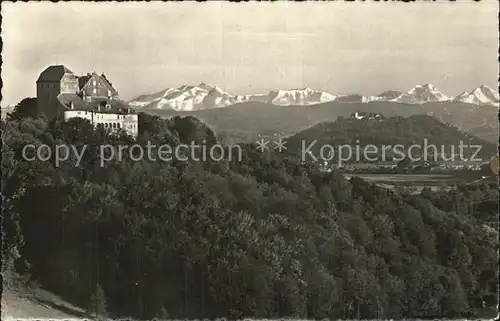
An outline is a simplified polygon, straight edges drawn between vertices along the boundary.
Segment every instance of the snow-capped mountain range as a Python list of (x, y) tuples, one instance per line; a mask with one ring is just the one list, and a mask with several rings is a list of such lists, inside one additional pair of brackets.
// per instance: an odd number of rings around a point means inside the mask
[(483, 85), (469, 92), (465, 92), (455, 97), (448, 97), (431, 84), (418, 85), (405, 93), (392, 90), (386, 91), (377, 96), (363, 96), (358, 94), (344, 95), (335, 95), (309, 88), (271, 91), (266, 94), (240, 95), (233, 95), (216, 86), (212, 86), (202, 83), (196, 86), (189, 86), (185, 85), (177, 88), (169, 88), (156, 93), (140, 96), (129, 102), (130, 107), (142, 108), (169, 109), (179, 111), (187, 111), (226, 107), (237, 103), (257, 101), (281, 106), (296, 105), (310, 105), (332, 101), (347, 103), (367, 103), (377, 101), (395, 102), (407, 104), (421, 104), (429, 102), (457, 101), (471, 104), (484, 105), (497, 105), (499, 101), (499, 92)]
[(197, 86), (183, 86), (176, 88), (171, 88), (155, 93), (148, 95), (142, 95), (129, 102), (129, 106), (136, 107), (166, 109), (171, 109), (179, 111), (187, 111), (226, 107), (237, 103), (253, 101), (270, 103), (276, 105), (309, 105), (336, 100), (336, 97), (328, 93), (314, 90), (309, 88), (299, 89), (271, 91), (267, 94), (239, 95), (232, 95), (226, 92), (219, 87), (215, 86), (210, 86), (202, 83)]

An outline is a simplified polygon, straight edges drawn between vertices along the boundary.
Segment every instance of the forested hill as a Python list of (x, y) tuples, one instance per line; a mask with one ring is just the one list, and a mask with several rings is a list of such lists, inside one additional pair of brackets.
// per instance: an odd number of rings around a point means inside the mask
[[(304, 144), (308, 147), (314, 140), (318, 141), (315, 147), (317, 149), (326, 144), (337, 146), (346, 144), (353, 146), (358, 145), (363, 146), (372, 144), (379, 147), (388, 146), (403, 145), (407, 149), (412, 145), (416, 144), (424, 148), (426, 140), (428, 145), (434, 144), (439, 154), (443, 148), (448, 158), (452, 151), (458, 155), (461, 141), (466, 146), (478, 145), (483, 146), (478, 156), (486, 160), (497, 153), (497, 149), (495, 145), (458, 129), (450, 125), (441, 122), (435, 118), (427, 115), (415, 115), (408, 117), (392, 117), (380, 120), (341, 118), (333, 122), (323, 122), (294, 135), (288, 139), (289, 149), (293, 151), (300, 150)], [(464, 156), (470, 157), (475, 153), (476, 148), (464, 148)], [(430, 153), (433, 154), (433, 149), (429, 149)]]
[[(135, 161), (129, 157), (99, 167), (99, 144), (176, 144), (190, 140), (215, 141), (212, 131), (194, 118), (165, 120), (139, 113), (141, 133), (136, 143), (126, 136), (111, 137), (82, 120), (46, 124), (42, 120), (24, 119), (1, 122), (4, 139), (2, 165), (6, 243), (5, 253), (13, 257), (17, 248), (22, 256), (16, 260), (18, 271), (30, 274), (43, 285), (71, 302), (86, 307), (98, 287), (101, 299), (105, 297), (111, 317), (131, 316), (144, 319), (156, 316), (164, 318), (274, 318), (281, 317), (347, 319), (371, 318), (472, 317), (484, 303), (488, 307), (496, 307), (498, 233), (485, 225), (479, 212), (489, 213), (496, 209), (496, 199), (487, 198), (478, 212), (454, 205), (469, 203), (491, 192), (484, 186), (464, 188), (437, 199), (427, 195), (416, 196), (400, 195), (358, 179), (347, 181), (338, 172), (322, 173), (314, 166), (255, 151), (254, 146), (243, 146), (242, 162)], [(20, 157), (23, 146), (29, 144), (54, 146), (63, 143), (89, 147), (80, 165), (75, 167), (73, 157), (57, 168), (52, 161), (23, 161)]]

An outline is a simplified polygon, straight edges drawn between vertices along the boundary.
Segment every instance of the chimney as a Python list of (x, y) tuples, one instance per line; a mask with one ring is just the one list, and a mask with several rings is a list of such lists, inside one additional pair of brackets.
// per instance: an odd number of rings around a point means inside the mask
[(70, 109), (73, 110), (74, 108), (74, 104), (71, 100), (70, 105)]

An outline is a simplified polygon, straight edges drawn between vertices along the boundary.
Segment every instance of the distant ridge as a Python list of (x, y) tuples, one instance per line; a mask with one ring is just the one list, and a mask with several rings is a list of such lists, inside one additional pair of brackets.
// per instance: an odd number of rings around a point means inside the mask
[(394, 99), (398, 97), (404, 93), (400, 91), (391, 90), (387, 90), (378, 95), (377, 97), (388, 99)]
[[(354, 145), (359, 144), (363, 145), (372, 144), (376, 146), (393, 146), (397, 144), (408, 146), (415, 144), (423, 144), (424, 140), (437, 146), (457, 146), (462, 142), (468, 145), (482, 145), (479, 155), (484, 159), (489, 159), (496, 151), (496, 144), (484, 140), (462, 131), (458, 128), (442, 122), (434, 117), (427, 115), (413, 115), (409, 117), (394, 117), (386, 118), (381, 121), (360, 121), (347, 118), (341, 118), (331, 122), (323, 122), (297, 133), (287, 139), (289, 151), (301, 150), (304, 141), (308, 144), (317, 140), (316, 151), (326, 144), (337, 146), (344, 144)], [(468, 157), (472, 157), (473, 150), (464, 151)]]

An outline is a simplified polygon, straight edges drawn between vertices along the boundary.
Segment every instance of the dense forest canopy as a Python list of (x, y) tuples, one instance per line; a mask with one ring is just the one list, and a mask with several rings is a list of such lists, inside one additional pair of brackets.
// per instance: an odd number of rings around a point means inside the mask
[[(125, 135), (113, 136), (81, 119), (48, 122), (30, 117), (2, 121), (3, 148), (2, 169), (4, 207), (5, 255), (20, 252), (16, 262), (19, 271), (29, 273), (43, 285), (71, 302), (86, 306), (94, 293), (105, 297), (110, 315), (149, 318), (160, 315), (175, 318), (251, 317), (260, 318), (292, 317), (303, 318), (367, 318), (470, 317), (482, 306), (497, 306), (498, 232), (487, 225), (497, 214), (498, 192), (485, 185), (471, 186), (436, 195), (425, 189), (421, 195), (404, 195), (381, 188), (357, 178), (347, 182), (339, 172), (324, 173), (314, 166), (272, 153), (260, 153), (251, 145), (244, 146), (241, 162), (183, 161), (161, 162), (124, 160), (99, 164), (99, 146), (103, 144), (178, 144), (193, 141), (216, 142), (215, 134), (202, 123), (191, 117), (167, 120), (141, 113), (139, 117), (139, 136), (136, 142)], [(73, 157), (56, 167), (54, 161), (24, 161), (20, 155), (25, 144), (56, 146), (63, 143), (82, 148), (89, 145), (79, 167)]]

